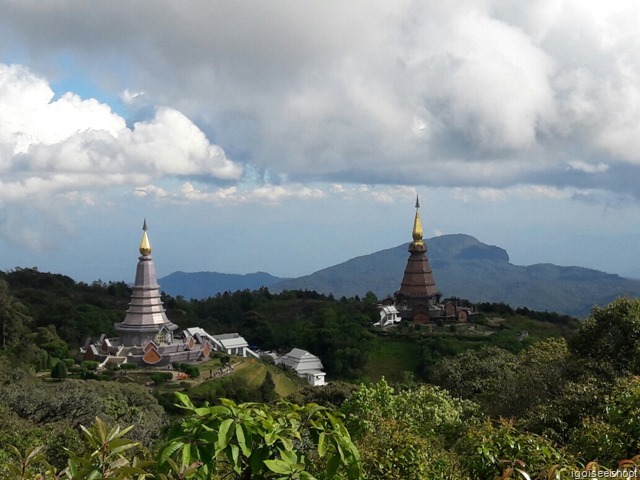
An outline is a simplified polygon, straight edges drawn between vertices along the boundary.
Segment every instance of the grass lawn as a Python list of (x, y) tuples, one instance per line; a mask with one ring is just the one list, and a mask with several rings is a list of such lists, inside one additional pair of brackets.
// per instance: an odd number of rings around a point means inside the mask
[(270, 371), (275, 384), (277, 393), (283, 398), (301, 388), (304, 384), (288, 377), (283, 371), (276, 367), (259, 361), (252, 361), (246, 358), (245, 361), (235, 367), (233, 375), (243, 379), (249, 387), (259, 387), (265, 379), (267, 371)]
[(414, 342), (399, 339), (383, 338), (377, 339), (373, 348), (369, 355), (369, 359), (365, 368), (365, 374), (366, 380), (373, 382), (377, 381), (383, 376), (390, 382), (394, 382), (400, 380), (402, 371), (407, 371), (414, 372), (420, 363), (420, 346)]

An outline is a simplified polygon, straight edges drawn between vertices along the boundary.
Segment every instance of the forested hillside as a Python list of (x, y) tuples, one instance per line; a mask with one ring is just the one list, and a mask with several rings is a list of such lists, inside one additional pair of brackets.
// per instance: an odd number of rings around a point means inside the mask
[[(129, 289), (122, 283), (85, 285), (60, 275), (22, 269), (3, 273), (0, 288), (2, 345), (0, 353), (0, 478), (75, 478), (242, 479), (319, 478), (492, 480), (496, 478), (570, 479), (584, 469), (611, 469), (624, 459), (623, 467), (635, 468), (640, 445), (637, 418), (640, 408), (640, 300), (621, 299), (594, 311), (582, 324), (564, 315), (512, 308), (503, 303), (481, 304), (472, 324), (403, 325), (393, 329), (373, 329), (368, 325), (376, 318), (375, 295), (337, 299), (312, 292), (295, 291), (272, 294), (266, 289), (221, 294), (199, 302), (165, 296), (169, 317), (182, 326), (201, 326), (213, 332), (238, 331), (264, 349), (307, 348), (322, 358), (332, 384), (322, 388), (303, 387), (290, 373), (267, 363), (214, 356), (208, 362), (189, 370), (188, 378), (179, 380), (153, 369), (123, 369), (95, 370), (94, 362), (83, 362), (75, 356), (83, 336), (109, 332), (107, 322), (121, 320), (128, 302)], [(220, 379), (211, 378), (211, 370), (225, 363), (236, 363), (236, 371)]]

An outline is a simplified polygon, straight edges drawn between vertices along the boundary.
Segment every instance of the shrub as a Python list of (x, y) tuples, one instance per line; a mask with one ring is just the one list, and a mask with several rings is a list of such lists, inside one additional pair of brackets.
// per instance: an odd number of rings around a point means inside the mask
[(67, 370), (65, 362), (61, 361), (60, 359), (53, 367), (51, 371), (51, 378), (58, 380), (63, 380), (66, 378), (67, 374)]
[(84, 361), (80, 364), (85, 370), (96, 371), (99, 365), (99, 362), (95, 361)]
[(159, 385), (172, 379), (173, 378), (173, 374), (169, 372), (156, 372), (151, 375), (151, 379), (154, 383), (155, 385)]

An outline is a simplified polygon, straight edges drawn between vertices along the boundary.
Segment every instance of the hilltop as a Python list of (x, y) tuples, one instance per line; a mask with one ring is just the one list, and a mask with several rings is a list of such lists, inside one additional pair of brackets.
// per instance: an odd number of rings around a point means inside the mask
[[(438, 287), (445, 297), (460, 297), (476, 302), (505, 302), (514, 307), (525, 307), (536, 310), (555, 312), (582, 317), (587, 315), (594, 305), (605, 305), (620, 296), (640, 296), (640, 281), (630, 279), (588, 268), (559, 266), (551, 264), (540, 264), (521, 266), (512, 264), (506, 250), (497, 246), (484, 244), (472, 236), (461, 234), (436, 236), (427, 240), (429, 258)], [(379, 297), (391, 295), (399, 288), (408, 255), (408, 243), (355, 258), (299, 278), (284, 279), (268, 276), (267, 281), (257, 286), (258, 274), (228, 276), (233, 282), (224, 283), (225, 278), (211, 272), (193, 274), (181, 273), (182, 283), (175, 283), (170, 276), (158, 279), (164, 290), (173, 295), (181, 295), (187, 298), (204, 298), (220, 292), (267, 287), (274, 292), (289, 290), (312, 290), (339, 298), (365, 295), (369, 290)], [(192, 281), (198, 285), (197, 289), (188, 287)]]

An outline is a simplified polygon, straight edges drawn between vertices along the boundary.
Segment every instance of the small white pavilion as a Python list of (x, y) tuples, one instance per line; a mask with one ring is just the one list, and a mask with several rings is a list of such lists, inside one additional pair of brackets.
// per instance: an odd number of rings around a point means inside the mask
[(276, 360), (276, 364), (283, 364), (293, 369), (301, 377), (306, 379), (312, 386), (320, 386), (325, 385), (325, 374), (322, 363), (318, 357), (305, 350), (294, 348), (290, 352)]

